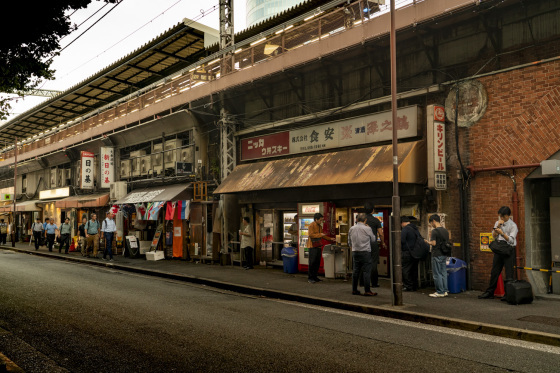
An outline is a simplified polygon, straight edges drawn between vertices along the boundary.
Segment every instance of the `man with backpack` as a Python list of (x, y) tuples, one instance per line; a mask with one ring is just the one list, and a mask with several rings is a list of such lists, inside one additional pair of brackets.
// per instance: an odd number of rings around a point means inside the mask
[(447, 256), (451, 254), (449, 240), (449, 233), (441, 224), (440, 215), (434, 214), (429, 217), (429, 223), (433, 228), (430, 241), (426, 240), (427, 243), (432, 246), (432, 269), (435, 286), (435, 292), (429, 295), (431, 298), (444, 297), (448, 296), (448, 284), (446, 264)]
[(97, 217), (95, 213), (93, 213), (90, 220), (87, 222), (85, 227), (87, 244), (88, 248), (93, 246), (93, 258), (97, 258), (98, 251), (99, 247), (99, 230), (100, 228), (98, 220), (97, 222)]

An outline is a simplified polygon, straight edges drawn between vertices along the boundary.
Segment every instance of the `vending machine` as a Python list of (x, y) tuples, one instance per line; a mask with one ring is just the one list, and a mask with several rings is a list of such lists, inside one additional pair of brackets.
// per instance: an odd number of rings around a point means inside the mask
[[(307, 246), (307, 242), (309, 238), (308, 233), (308, 227), (314, 220), (313, 218), (315, 213), (321, 213), (324, 218), (323, 233), (330, 237), (335, 238), (336, 234), (336, 226), (335, 205), (331, 202), (317, 202), (313, 203), (298, 203), (298, 239), (299, 243), (298, 260), (298, 269), (300, 272), (304, 272), (308, 270), (309, 258), (309, 254)], [(319, 272), (319, 273), (324, 274), (323, 262), (322, 257)], [(327, 244), (331, 241), (323, 240), (322, 244)]]

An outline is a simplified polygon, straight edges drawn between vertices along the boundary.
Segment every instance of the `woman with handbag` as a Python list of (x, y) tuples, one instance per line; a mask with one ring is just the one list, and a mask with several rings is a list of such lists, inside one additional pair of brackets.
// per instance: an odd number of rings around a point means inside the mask
[(322, 281), (317, 277), (322, 253), (322, 239), (325, 239), (335, 241), (335, 239), (328, 236), (322, 232), (323, 229), (324, 219), (323, 215), (319, 213), (314, 213), (314, 221), (309, 225), (308, 232), (307, 248), (309, 253), (308, 278), (308, 283), (314, 283)]

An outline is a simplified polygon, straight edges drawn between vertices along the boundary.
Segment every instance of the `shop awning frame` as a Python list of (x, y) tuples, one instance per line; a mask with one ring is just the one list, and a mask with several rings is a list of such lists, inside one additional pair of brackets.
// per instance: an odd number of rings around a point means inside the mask
[(99, 207), (106, 206), (109, 201), (109, 193), (101, 193), (99, 194), (77, 195), (58, 200), (54, 203), (57, 208), (78, 208)]
[[(232, 172), (220, 185), (213, 194), (224, 194), (290, 188), (382, 182), (393, 182), (392, 155), (392, 145), (385, 145), (312, 155), (239, 165)], [(418, 141), (398, 144), (398, 153), (399, 165), (398, 170), (400, 183), (426, 184), (427, 180), (427, 158), (425, 141)]]
[(168, 185), (141, 189), (133, 191), (127, 195), (114, 203), (118, 205), (142, 203), (174, 201), (183, 200), (190, 200), (192, 197), (192, 188), (190, 183), (184, 184)]
[[(16, 212), (38, 212), (43, 210), (35, 204), (41, 202), (40, 200), (28, 200), (30, 201), (16, 202)], [(0, 212), (13, 212), (14, 208), (13, 207), (13, 203), (11, 203), (11, 204), (3, 206), (0, 207)]]

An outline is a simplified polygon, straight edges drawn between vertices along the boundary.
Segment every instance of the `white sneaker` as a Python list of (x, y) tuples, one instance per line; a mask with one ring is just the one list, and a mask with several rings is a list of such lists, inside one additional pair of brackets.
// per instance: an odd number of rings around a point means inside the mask
[(445, 292), (444, 295), (446, 297), (449, 295), (448, 292)]
[(443, 297), (447, 296), (444, 294), (440, 294), (436, 292), (433, 293), (428, 295), (431, 297), (437, 298), (439, 297)]

